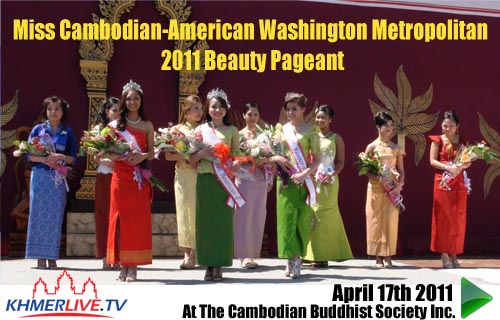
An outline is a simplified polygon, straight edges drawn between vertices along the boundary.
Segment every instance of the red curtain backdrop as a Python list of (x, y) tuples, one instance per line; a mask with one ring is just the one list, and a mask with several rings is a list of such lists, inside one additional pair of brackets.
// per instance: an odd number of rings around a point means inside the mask
[[(434, 41), (430, 43), (419, 41), (341, 41), (334, 43), (323, 41), (209, 41), (210, 49), (223, 53), (268, 52), (273, 49), (291, 53), (335, 53), (343, 50), (345, 71), (318, 71), (297, 73), (267, 70), (264, 74), (248, 71), (209, 71), (200, 89), (202, 100), (210, 89), (217, 87), (225, 89), (233, 107), (240, 111), (244, 104), (251, 101), (260, 104), (262, 119), (272, 123), (277, 123), (285, 93), (291, 91), (304, 93), (309, 99), (308, 113), (315, 102), (333, 104), (336, 113), (331, 129), (343, 136), (346, 144), (346, 165), (341, 177), (339, 204), (351, 245), (357, 257), (366, 255), (364, 210), (367, 178), (358, 176), (353, 166), (354, 156), (377, 136), (367, 99), (379, 102), (372, 87), (375, 72), (386, 85), (396, 92), (396, 71), (401, 64), (412, 86), (413, 97), (423, 94), (432, 83), (434, 90), (433, 103), (425, 113), (442, 112), (453, 108), (461, 118), (460, 132), (472, 141), (482, 141), (477, 112), (481, 113), (495, 130), (500, 131), (498, 102), (500, 97), (500, 19), (491, 17), (307, 2), (256, 2), (196, 1), (187, 3), (191, 6), (190, 21), (213, 22), (218, 18), (225, 22), (252, 22), (258, 27), (258, 19), (273, 18), (281, 22), (314, 19), (319, 22), (365, 22), (370, 25), (372, 19), (387, 19), (393, 22), (445, 22), (449, 19), (458, 19), (473, 23), (484, 22), (488, 23), (488, 41)], [(49, 95), (61, 95), (71, 104), (68, 124), (79, 134), (88, 126), (88, 101), (85, 81), (80, 73), (79, 41), (46, 41), (13, 41), (13, 19), (29, 18), (39, 22), (58, 24), (61, 19), (69, 19), (73, 22), (90, 22), (92, 13), (99, 14), (98, 1), (82, 1), (26, 2), (2, 1), (1, 103), (6, 104), (19, 89), (19, 106), (16, 116), (1, 129), (12, 130), (20, 126), (31, 126), (41, 109), (42, 100)], [(109, 64), (108, 79), (108, 95), (120, 96), (122, 85), (132, 79), (140, 83), (144, 90), (144, 102), (147, 115), (157, 129), (177, 120), (178, 72), (161, 70), (163, 49), (174, 49), (173, 41), (115, 41), (114, 55)], [(429, 165), (429, 145), (418, 167), (414, 160), (414, 144), (407, 138), (406, 149), (408, 155), (405, 160), (406, 182), (404, 192), (406, 211), (401, 215), (398, 254), (428, 254), (431, 221), (433, 169)], [(500, 211), (497, 198), (500, 191), (500, 181), (494, 181), (488, 199), (483, 200), (483, 179), (487, 166), (477, 161), (468, 172), (472, 178), (473, 190), (469, 198), (465, 252), (469, 254), (498, 254)], [(3, 238), (15, 230), (15, 221), (10, 217), (16, 186), (12, 149), (5, 149), (7, 167), (1, 179), (1, 229)], [(142, 22), (160, 22), (165, 26), (169, 23), (155, 8), (154, 2), (137, 1), (132, 11), (123, 15), (121, 20), (138, 19)], [(269, 194), (267, 232), (271, 254), (275, 252), (275, 190)], [(174, 170), (173, 163), (160, 160), (153, 163), (154, 171), (172, 186)], [(82, 158), (76, 167), (78, 178), (72, 181), (70, 197), (74, 198), (86, 161)], [(155, 200), (173, 200), (173, 192), (168, 194), (155, 193)], [(439, 122), (429, 134), (440, 134)]]

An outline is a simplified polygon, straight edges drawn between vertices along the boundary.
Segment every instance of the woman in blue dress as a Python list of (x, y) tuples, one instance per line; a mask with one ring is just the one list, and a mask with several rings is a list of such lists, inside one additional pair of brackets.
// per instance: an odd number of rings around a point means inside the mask
[(78, 146), (73, 130), (65, 125), (68, 115), (69, 106), (65, 100), (56, 96), (45, 98), (43, 105), (43, 109), (38, 119), (40, 123), (33, 128), (30, 134), (28, 142), (38, 141), (51, 150), (46, 157), (32, 155), (27, 157), (33, 164), (30, 185), (30, 210), (28, 224), (26, 250), (26, 259), (38, 259), (37, 268), (47, 268), (47, 261), (49, 269), (57, 269), (56, 261), (59, 257), (60, 244), (62, 224), (66, 202), (66, 192), (69, 191), (66, 181), (65, 173), (67, 169), (65, 165), (71, 165), (75, 163)]

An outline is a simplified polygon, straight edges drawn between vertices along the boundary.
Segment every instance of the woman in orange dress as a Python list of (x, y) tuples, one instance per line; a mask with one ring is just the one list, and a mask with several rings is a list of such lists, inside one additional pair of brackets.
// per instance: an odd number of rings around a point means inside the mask
[[(467, 144), (467, 140), (458, 134), (459, 120), (454, 111), (448, 111), (444, 113), (441, 125), (443, 135), (438, 135), (428, 136), (431, 142), (430, 153), (430, 165), (436, 169), (434, 177), (434, 195), (432, 216), (431, 251), (441, 253), (441, 259), (443, 264), (443, 268), (456, 268), (461, 267), (456, 255), (464, 252), (464, 244), (466, 224), (467, 188), (464, 182), (464, 177), (463, 170), (469, 167), (471, 163), (453, 164), (454, 161), (460, 147)], [(454, 178), (444, 185), (441, 184), (442, 176), (446, 172)]]
[(399, 194), (404, 184), (405, 174), (403, 162), (403, 158), (405, 154), (401, 147), (390, 140), (393, 132), (393, 119), (387, 112), (378, 112), (374, 118), (378, 133), (377, 139), (370, 143), (365, 150), (365, 154), (374, 153), (378, 153), (381, 163), (387, 168), (385, 174), (381, 175), (376, 175), (368, 174), (369, 180), (367, 189), (366, 212), (367, 254), (376, 257), (376, 268), (393, 268), (392, 257), (396, 254), (398, 233), (399, 213), (400, 209), (393, 204), (390, 199), (385, 190), (387, 185), (394, 185), (392, 192)]
[(130, 282), (137, 279), (137, 265), (152, 264), (152, 241), (151, 208), (152, 189), (150, 184), (140, 173), (140, 167), (154, 158), (154, 146), (153, 142), (154, 132), (153, 124), (146, 120), (143, 104), (143, 94), (141, 86), (131, 80), (123, 89), (121, 100), (121, 108), (122, 112), (119, 120), (110, 123), (110, 127), (115, 127), (127, 142), (131, 143), (132, 149), (124, 159), (115, 154), (109, 156), (116, 160), (113, 172), (110, 195), (110, 210), (107, 255), (107, 263), (112, 264), (116, 262), (120, 262), (121, 268), (118, 280)]

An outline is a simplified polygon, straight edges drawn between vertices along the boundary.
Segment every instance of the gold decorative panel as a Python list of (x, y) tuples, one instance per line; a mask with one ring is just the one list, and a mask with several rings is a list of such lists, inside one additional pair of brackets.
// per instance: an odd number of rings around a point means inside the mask
[(1, 134), (1, 139), (0, 162), (0, 178), (3, 174), (6, 166), (7, 157), (2, 150), (12, 147), (13, 143), (16, 138), (16, 130), (5, 130), (4, 127), (15, 115), (17, 111), (18, 107), (18, 91), (16, 90), (15, 96), (7, 103), (1, 106), (0, 122)]

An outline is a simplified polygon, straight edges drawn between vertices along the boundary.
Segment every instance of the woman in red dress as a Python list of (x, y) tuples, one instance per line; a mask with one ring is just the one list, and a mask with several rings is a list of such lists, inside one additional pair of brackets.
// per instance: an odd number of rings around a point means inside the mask
[(152, 241), (151, 208), (152, 189), (150, 184), (140, 173), (140, 167), (154, 158), (153, 142), (154, 132), (153, 124), (146, 120), (143, 108), (143, 95), (141, 86), (131, 80), (123, 89), (121, 100), (121, 115), (119, 120), (111, 122), (109, 125), (116, 128), (126, 141), (132, 145), (132, 150), (124, 159), (115, 154), (109, 156), (116, 160), (113, 172), (110, 195), (110, 209), (107, 254), (107, 263), (112, 264), (116, 262), (120, 262), (121, 268), (118, 280), (130, 282), (137, 279), (137, 265), (152, 264)]
[[(466, 163), (456, 164), (454, 162), (461, 145), (466, 145), (467, 141), (463, 137), (458, 134), (459, 120), (454, 111), (448, 111), (444, 113), (441, 125), (443, 135), (428, 136), (431, 142), (430, 153), (430, 165), (436, 169), (434, 180), (434, 194), (432, 218), (431, 251), (441, 253), (441, 259), (443, 264), (443, 268), (456, 268), (461, 267), (456, 255), (463, 253), (466, 224), (467, 188), (464, 182), (464, 175), (463, 170), (470, 166), (470, 162)], [(445, 173), (453, 178), (446, 184), (442, 184), (442, 178)]]

